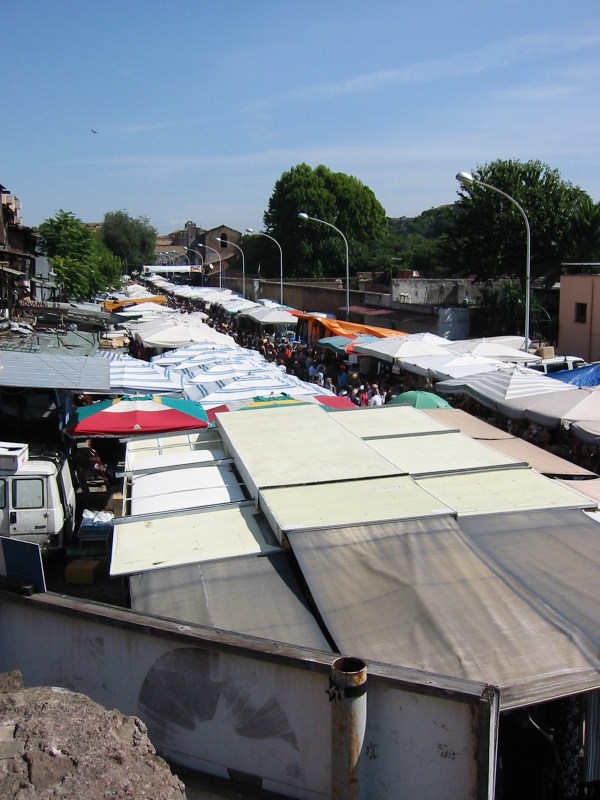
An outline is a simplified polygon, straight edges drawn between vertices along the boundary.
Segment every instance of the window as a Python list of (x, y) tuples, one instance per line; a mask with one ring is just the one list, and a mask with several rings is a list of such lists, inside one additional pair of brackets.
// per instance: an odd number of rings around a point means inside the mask
[(34, 479), (18, 479), (14, 480), (12, 485), (13, 505), (14, 509), (21, 509), (42, 508), (44, 503), (44, 496), (43, 483), (42, 479), (32, 478)]
[(228, 244), (228, 239), (227, 234), (224, 232), (220, 234), (220, 243), (221, 249), (223, 249), (227, 248)]
[(0, 508), (4, 508), (6, 503), (6, 484), (5, 480), (0, 480)]
[(587, 323), (587, 303), (575, 303), (575, 322), (580, 323)]

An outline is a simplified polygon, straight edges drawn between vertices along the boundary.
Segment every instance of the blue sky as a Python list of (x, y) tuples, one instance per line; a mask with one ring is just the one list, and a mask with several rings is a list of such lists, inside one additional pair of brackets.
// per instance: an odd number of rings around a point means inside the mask
[(123, 209), (133, 216), (146, 216), (161, 234), (176, 229), (190, 219), (205, 228), (226, 224), (240, 230), (259, 228), (277, 178), (301, 161), (353, 175), (372, 189), (390, 217), (411, 216), (456, 199), (456, 173), (499, 158), (541, 159), (600, 202), (600, 5), (597, 0), (331, 0), (52, 0), (4, 0), (2, 11), (3, 70), (1, 183), (21, 200), (23, 223), (35, 226), (62, 208), (87, 221), (100, 221), (106, 212)]

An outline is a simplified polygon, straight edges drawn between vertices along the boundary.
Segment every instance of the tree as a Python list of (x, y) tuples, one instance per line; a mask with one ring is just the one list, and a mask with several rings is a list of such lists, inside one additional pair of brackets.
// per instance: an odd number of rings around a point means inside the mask
[(600, 203), (594, 203), (591, 199), (586, 197), (580, 203), (572, 219), (572, 226), (570, 234), (570, 244), (565, 255), (565, 260), (572, 262), (600, 262)]
[[(333, 229), (315, 222), (302, 222), (297, 218), (300, 211), (329, 223), (340, 230), (348, 242), (350, 270), (353, 274), (369, 249), (371, 243), (387, 235), (387, 222), (385, 211), (371, 190), (354, 177), (341, 173), (334, 173), (322, 164), (314, 169), (303, 163), (285, 172), (276, 183), (264, 216), (265, 230), (280, 243), (284, 257), (284, 277), (312, 277), (339, 276), (345, 274), (345, 245), (341, 236)], [(274, 245), (267, 249), (268, 239), (261, 247), (261, 265), (271, 274), (278, 270), (279, 256)]]
[[(497, 160), (474, 170), (473, 177), (506, 193), (523, 208), (531, 228), (531, 278), (543, 277), (548, 284), (554, 282), (560, 274), (560, 265), (569, 248), (569, 240), (574, 217), (581, 203), (590, 199), (583, 190), (562, 179), (558, 171), (539, 161)], [(523, 286), (525, 278), (526, 233), (523, 218), (512, 202), (495, 191), (475, 184), (460, 189), (455, 226), (447, 232), (451, 246), (450, 256), (457, 272), (464, 274), (472, 274), (480, 280), (508, 277), (517, 278)]]
[(72, 213), (59, 210), (54, 218), (45, 220), (39, 227), (40, 249), (51, 261), (57, 277), (57, 281), (62, 299), (83, 299), (90, 298), (100, 291), (117, 285), (121, 271), (120, 261), (106, 248), (96, 233)]
[(133, 218), (124, 210), (109, 212), (105, 215), (101, 231), (101, 238), (107, 248), (119, 258), (127, 269), (140, 268), (144, 264), (155, 264), (155, 248), (157, 232), (150, 224), (148, 218), (144, 217)]

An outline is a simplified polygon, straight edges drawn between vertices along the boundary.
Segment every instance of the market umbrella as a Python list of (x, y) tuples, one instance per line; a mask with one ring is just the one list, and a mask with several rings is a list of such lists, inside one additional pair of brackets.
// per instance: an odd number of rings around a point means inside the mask
[(568, 390), (531, 398), (523, 410), (523, 416), (532, 421), (547, 427), (551, 427), (561, 424), (565, 427), (569, 427), (572, 423), (600, 421), (600, 389), (596, 388), (591, 389), (583, 387), (569, 388), (569, 384), (557, 382), (557, 386), (565, 386)]
[(411, 390), (396, 395), (396, 397), (389, 401), (388, 405), (409, 405), (418, 408), (430, 409), (433, 408), (451, 408), (450, 404), (444, 399), (432, 392), (421, 390)]
[(464, 394), (493, 409), (501, 411), (509, 416), (521, 417), (522, 407), (513, 407), (510, 401), (519, 401), (519, 399), (562, 390), (569, 391), (570, 387), (535, 370), (515, 364), (507, 364), (499, 369), (485, 373), (472, 375), (463, 378), (441, 381), (436, 384), (436, 391), (442, 394)]
[(437, 380), (443, 380), (463, 377), (468, 375), (477, 374), (497, 369), (502, 366), (504, 362), (472, 355), (469, 353), (460, 355), (449, 352), (444, 355), (434, 355), (416, 356), (402, 360), (402, 365), (405, 370), (423, 376), (429, 376)]
[(447, 345), (447, 350), (459, 354), (470, 353), (473, 355), (495, 359), (501, 361), (524, 364), (525, 363), (533, 363), (541, 361), (541, 357), (532, 354), (525, 350), (520, 350), (505, 344), (501, 342), (482, 339), (483, 340), (465, 340), (453, 342)]
[(252, 309), (240, 312), (240, 316), (247, 317), (257, 322), (261, 323), (261, 325), (268, 324), (286, 324), (295, 326), (299, 320), (288, 311), (280, 307), (263, 307)]
[(355, 346), (361, 344), (367, 344), (371, 342), (380, 340), (380, 337), (367, 334), (359, 334), (357, 335), (342, 336), (340, 335), (325, 337), (317, 341), (317, 346), (332, 350), (338, 354), (343, 355), (354, 351)]
[(159, 347), (167, 349), (175, 349), (189, 344), (203, 342), (216, 342), (228, 344), (235, 344), (233, 338), (225, 334), (219, 333), (208, 325), (198, 324), (180, 324), (163, 330), (150, 335), (144, 335), (140, 337), (144, 345), (152, 347)]
[(73, 437), (114, 437), (133, 434), (142, 434), (195, 429), (209, 427), (208, 418), (203, 408), (197, 403), (185, 399), (152, 395), (132, 395), (113, 400), (103, 401), (75, 409), (71, 415), (65, 431)]
[(182, 394), (182, 380), (181, 375), (159, 367), (143, 360), (134, 358), (125, 354), (114, 354), (109, 351), (99, 351), (96, 356), (110, 359), (110, 389), (112, 394), (133, 394), (137, 393), (166, 394)]
[(437, 344), (431, 344), (425, 341), (412, 340), (407, 335), (394, 337), (380, 338), (373, 342), (353, 346), (353, 353), (360, 355), (367, 355), (386, 362), (402, 361), (403, 357), (408, 358), (427, 355), (447, 355), (447, 349)]
[(173, 368), (187, 360), (198, 357), (206, 357), (208, 361), (212, 360), (216, 361), (220, 358), (227, 358), (244, 353), (248, 352), (246, 349), (235, 343), (231, 344), (210, 342), (197, 342), (155, 356), (151, 359), (151, 363), (161, 367), (169, 367)]

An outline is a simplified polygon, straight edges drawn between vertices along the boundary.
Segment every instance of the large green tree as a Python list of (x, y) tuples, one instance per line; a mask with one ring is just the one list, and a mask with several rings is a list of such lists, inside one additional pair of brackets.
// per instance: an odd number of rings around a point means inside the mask
[(96, 233), (72, 213), (60, 210), (55, 216), (44, 221), (39, 227), (40, 249), (50, 260), (57, 277), (57, 283), (60, 289), (61, 298), (70, 300), (91, 298), (98, 292), (118, 285), (121, 272), (121, 261), (107, 249)]
[[(531, 273), (533, 278), (542, 277), (550, 284), (559, 277), (561, 263), (569, 249), (573, 220), (581, 204), (589, 200), (589, 196), (580, 188), (562, 179), (558, 171), (539, 161), (497, 160), (473, 170), (473, 178), (496, 188), (507, 194), (521, 206), (529, 222), (531, 233)], [(525, 279), (526, 247), (526, 230), (523, 216), (511, 201), (491, 189), (475, 183), (460, 188), (455, 225), (447, 232), (451, 244), (450, 257), (459, 273), (472, 274), (482, 281), (504, 277), (516, 278), (523, 284)]]
[[(282, 247), (284, 262), (284, 277), (339, 277), (345, 274), (345, 244), (340, 234), (326, 225), (298, 220), (298, 212), (305, 212), (311, 217), (325, 221), (339, 229), (348, 242), (350, 273), (357, 272), (372, 243), (387, 236), (387, 221), (385, 211), (371, 190), (356, 178), (342, 173), (335, 173), (323, 165), (313, 168), (303, 162), (283, 174), (276, 183), (264, 216), (265, 232), (274, 237)], [(253, 243), (253, 247), (258, 250), (263, 274), (276, 274), (279, 269), (279, 254), (275, 245), (264, 237), (258, 237), (266, 241)]]
[(155, 247), (157, 232), (150, 224), (148, 218), (144, 217), (132, 218), (124, 209), (119, 211), (109, 212), (105, 215), (101, 231), (101, 237), (106, 247), (120, 259), (127, 271), (139, 270), (141, 266), (155, 263)]
[(600, 203), (595, 203), (589, 198), (584, 198), (572, 218), (572, 225), (570, 233), (570, 239), (565, 256), (565, 260), (584, 264), (592, 262), (600, 263)]

